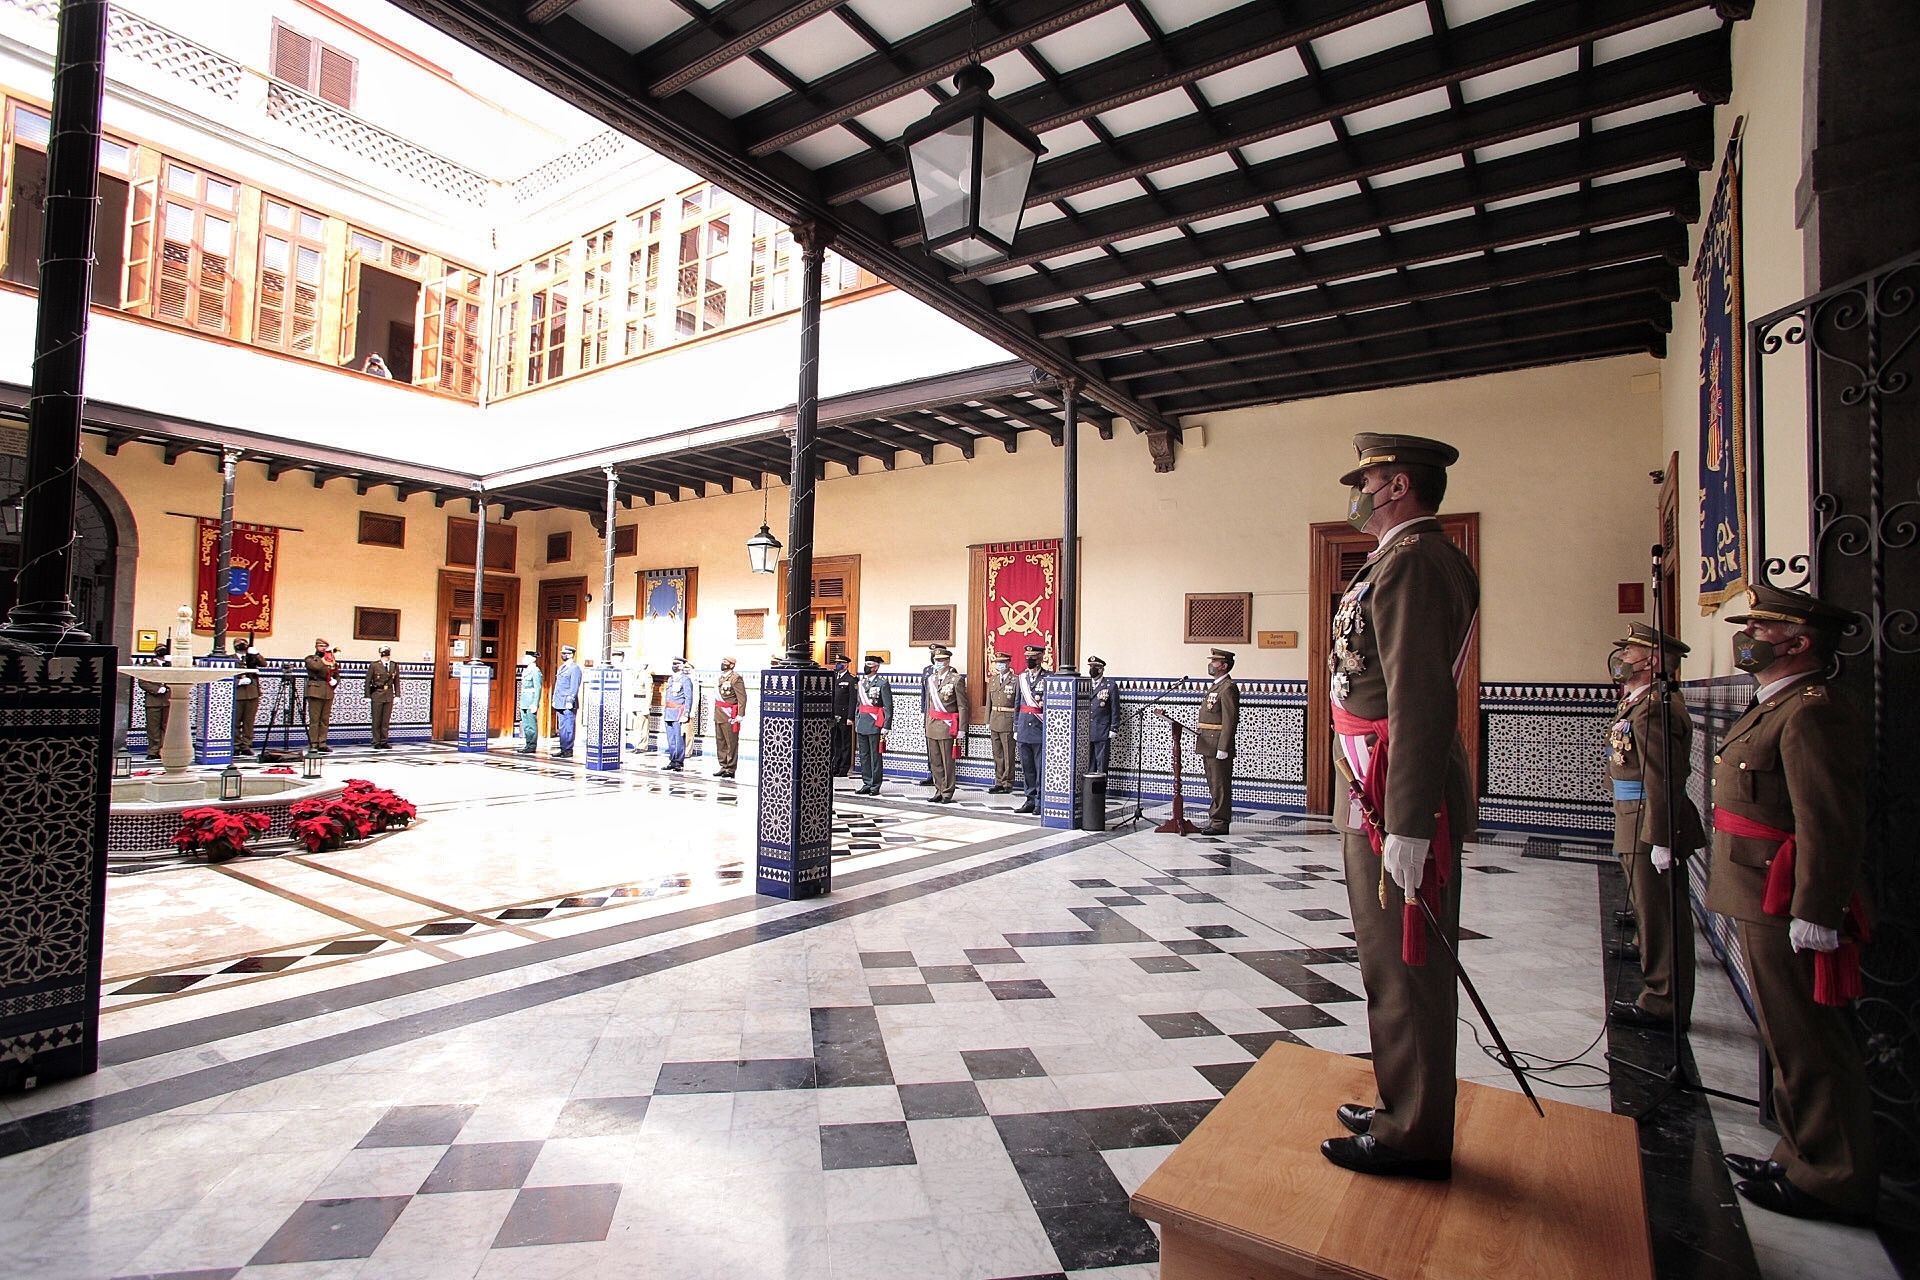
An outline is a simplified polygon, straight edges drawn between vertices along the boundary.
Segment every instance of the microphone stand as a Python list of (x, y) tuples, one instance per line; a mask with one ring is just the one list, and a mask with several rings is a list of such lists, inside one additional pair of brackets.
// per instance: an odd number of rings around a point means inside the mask
[[(1686, 892), (1689, 853), (1683, 855), (1677, 846), (1677, 813), (1676, 762), (1673, 757), (1672, 676), (1669, 669), (1663, 610), (1663, 572), (1665, 548), (1657, 543), (1651, 548), (1653, 614), (1655, 621), (1655, 675), (1648, 694), (1658, 697), (1659, 726), (1666, 765), (1662, 778), (1665, 806), (1665, 844), (1675, 858), (1667, 874), (1668, 946), (1676, 951), (1670, 960), (1677, 973), (1680, 912), (1692, 910)], [(1638, 1113), (1631, 1113), (1636, 1123), (1646, 1120), (1675, 1095), (1697, 1094), (1757, 1107), (1757, 1100), (1705, 1086), (1687, 1067), (1683, 1053), (1683, 1010), (1677, 997), (1672, 1003), (1671, 1024), (1672, 1060), (1664, 1072), (1608, 1054), (1609, 1061), (1625, 1068), (1663, 1081), (1664, 1086)], [(1641, 946), (1646, 947), (1645, 930), (1641, 931)]]
[(1135, 753), (1135, 764), (1133, 772), (1135, 799), (1135, 810), (1124, 822), (1131, 831), (1144, 816), (1144, 808), (1142, 786), (1143, 760), (1143, 740), (1142, 723), (1144, 715), (1176, 692), (1185, 691), (1189, 686), (1191, 677), (1180, 677), (1177, 683), (1131, 714), (1133, 722), (1132, 734)]

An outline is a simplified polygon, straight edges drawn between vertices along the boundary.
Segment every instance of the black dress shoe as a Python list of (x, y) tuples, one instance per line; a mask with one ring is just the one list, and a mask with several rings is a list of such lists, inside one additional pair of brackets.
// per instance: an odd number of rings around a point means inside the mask
[(1018, 814), (1029, 814), (1037, 812), (1037, 808), (1032, 801), (1027, 801), (1013, 811)]
[(1358, 1173), (1388, 1177), (1408, 1177), (1429, 1180), (1448, 1180), (1451, 1176), (1451, 1160), (1409, 1157), (1380, 1143), (1370, 1134), (1351, 1137), (1326, 1139), (1321, 1145), (1321, 1154), (1337, 1166)]
[(1750, 1202), (1771, 1211), (1798, 1218), (1832, 1221), (1856, 1225), (1867, 1225), (1873, 1221), (1873, 1216), (1841, 1209), (1817, 1198), (1798, 1188), (1783, 1175), (1771, 1178), (1746, 1180), (1736, 1183), (1736, 1191)]
[(921, 779), (916, 782), (916, 785), (923, 786), (930, 786), (934, 785), (932, 779), (930, 778)]
[(1610, 945), (1607, 950), (1608, 958), (1616, 960), (1638, 962), (1643, 956), (1637, 944), (1623, 942)]
[(1230, 833), (1229, 827), (1225, 825), (1209, 825), (1201, 830), (1198, 834), (1213, 836), (1218, 836), (1225, 835)]
[(1655, 1031), (1670, 1032), (1672, 1028), (1672, 1018), (1651, 1013), (1633, 1001), (1618, 999), (1610, 1003), (1608, 1014), (1609, 1019), (1613, 1024)]
[(1368, 1133), (1375, 1113), (1375, 1108), (1361, 1104), (1345, 1103), (1336, 1108), (1336, 1117), (1343, 1127), (1355, 1135), (1364, 1135)]
[(1785, 1167), (1770, 1158), (1762, 1158), (1727, 1152), (1723, 1157), (1724, 1164), (1737, 1178), (1749, 1180), (1772, 1180), (1785, 1177)]
[(1631, 908), (1622, 908), (1614, 910), (1613, 917), (1616, 924), (1625, 929), (1632, 929), (1637, 927), (1637, 917)]

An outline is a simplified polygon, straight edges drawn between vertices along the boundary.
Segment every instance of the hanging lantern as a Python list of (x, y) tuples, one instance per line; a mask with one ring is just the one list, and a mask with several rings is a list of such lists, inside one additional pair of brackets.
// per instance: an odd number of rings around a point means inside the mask
[(23, 525), (23, 494), (16, 494), (12, 498), (0, 503), (0, 529), (7, 537), (12, 538), (20, 536)]
[(956, 94), (903, 134), (926, 249), (949, 264), (966, 270), (1010, 256), (1018, 232), (1035, 163), (1046, 148), (989, 94), (994, 78), (983, 66), (970, 65), (955, 75)]
[(767, 524), (763, 522), (757, 534), (749, 538), (746, 543), (751, 571), (756, 574), (771, 574), (775, 571), (782, 545), (771, 533)]

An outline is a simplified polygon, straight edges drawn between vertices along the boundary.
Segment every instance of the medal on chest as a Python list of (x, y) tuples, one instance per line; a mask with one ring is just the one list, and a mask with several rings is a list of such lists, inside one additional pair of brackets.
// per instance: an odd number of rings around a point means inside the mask
[(1366, 660), (1359, 648), (1360, 637), (1366, 629), (1366, 620), (1362, 610), (1362, 603), (1372, 583), (1364, 581), (1354, 584), (1343, 596), (1333, 621), (1333, 642), (1328, 661), (1332, 682), (1331, 689), (1334, 700), (1344, 702), (1351, 688), (1351, 677), (1366, 670)]
[(1631, 721), (1623, 717), (1613, 722), (1608, 735), (1609, 760), (1614, 767), (1624, 767), (1634, 749)]

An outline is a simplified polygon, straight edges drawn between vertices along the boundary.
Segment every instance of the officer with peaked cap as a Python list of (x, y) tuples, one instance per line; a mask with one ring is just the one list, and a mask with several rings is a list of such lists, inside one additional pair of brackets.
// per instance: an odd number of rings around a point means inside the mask
[(676, 656), (672, 661), (671, 673), (662, 690), (662, 720), (666, 735), (667, 771), (683, 771), (688, 746), (687, 733), (689, 727), (697, 726), (698, 710), (697, 688), (685, 658)]
[(1017, 753), (1015, 722), (1019, 704), (1018, 681), (1012, 670), (1011, 655), (1003, 651), (993, 653), (992, 669), (986, 680), (986, 706), (994, 763), (994, 783), (987, 789), (990, 794), (1010, 794), (1013, 790)]
[(306, 676), (304, 697), (309, 748), (316, 753), (331, 753), (328, 738), (333, 703), (339, 680), (337, 656), (325, 638), (316, 638), (314, 652), (304, 660)]
[(1853, 615), (1802, 592), (1755, 585), (1747, 612), (1726, 620), (1743, 628), (1733, 639), (1734, 664), (1757, 681), (1756, 702), (1721, 738), (1714, 761), (1712, 866), (1706, 907), (1736, 920), (1761, 1034), (1773, 1064), (1772, 1097), (1780, 1138), (1769, 1159), (1726, 1154), (1741, 1196), (1764, 1208), (1796, 1217), (1866, 1221), (1878, 1204), (1872, 1100), (1846, 1005), (1860, 994), (1859, 951), (1868, 938), (1867, 911), (1860, 894), (1865, 811), (1865, 735), (1857, 717), (1826, 681), (1827, 664)]
[(561, 647), (561, 665), (556, 673), (551, 696), (551, 706), (555, 714), (557, 743), (554, 755), (558, 758), (572, 758), (574, 751), (578, 713), (584, 676), (582, 669), (576, 660), (576, 648), (570, 644)]
[(1026, 645), (1024, 652), (1025, 668), (1017, 679), (1018, 703), (1014, 720), (1014, 729), (1024, 795), (1023, 803), (1015, 813), (1038, 813), (1040, 805), (1040, 791), (1045, 735), (1044, 708), (1045, 644)]
[(1112, 741), (1116, 735), (1120, 700), (1117, 683), (1105, 674), (1106, 660), (1096, 656), (1088, 656), (1087, 663), (1089, 679), (1088, 694), (1090, 711), (1088, 729), (1089, 755), (1088, 774), (1105, 775), (1108, 771)]
[(924, 726), (929, 768), (935, 793), (931, 798), (932, 803), (952, 803), (956, 786), (954, 761), (961, 751), (964, 739), (967, 698), (964, 676), (951, 667), (951, 650), (943, 645), (931, 648), (932, 670), (924, 679)]
[(713, 709), (718, 764), (717, 777), (733, 778), (737, 769), (739, 735), (746, 701), (746, 683), (738, 672), (736, 659), (731, 655), (721, 658), (719, 675), (715, 685)]
[(1620, 858), (1639, 929), (1643, 988), (1636, 1000), (1613, 1000), (1609, 1013), (1613, 1022), (1669, 1033), (1677, 1016), (1682, 1030), (1689, 1024), (1695, 979), (1691, 905), (1686, 888), (1688, 856), (1705, 843), (1699, 816), (1686, 790), (1691, 767), (1692, 722), (1684, 700), (1671, 683), (1659, 685), (1661, 675), (1670, 682), (1688, 646), (1641, 623), (1633, 623), (1609, 656), (1609, 673), (1622, 692), (1605, 741), (1615, 820), (1614, 851)]
[(1201, 832), (1207, 835), (1229, 834), (1232, 811), (1232, 762), (1236, 753), (1238, 714), (1238, 690), (1230, 674), (1235, 661), (1234, 652), (1214, 647), (1209, 654), (1208, 673), (1213, 680), (1202, 700), (1196, 724), (1195, 748), (1202, 758), (1210, 795), (1209, 823)]
[(391, 646), (383, 645), (378, 648), (378, 658), (368, 666), (363, 683), (363, 695), (369, 703), (371, 714), (371, 746), (377, 750), (388, 750), (392, 710), (398, 691), (398, 668), (391, 658)]
[(1343, 1168), (1373, 1175), (1450, 1178), (1455, 1114), (1457, 985), (1444, 955), (1429, 956), (1427, 919), (1413, 896), (1419, 894), (1457, 948), (1460, 896), (1459, 851), (1478, 818), (1457, 715), (1459, 666), (1474, 630), (1479, 591), (1475, 570), (1435, 517), (1459, 451), (1441, 442), (1417, 436), (1363, 433), (1354, 438), (1358, 463), (1340, 479), (1349, 489), (1348, 523), (1376, 538), (1376, 546), (1343, 595), (1335, 614), (1330, 662), (1336, 775), (1349, 784), (1333, 801), (1335, 824), (1342, 830), (1345, 876), (1364, 986), (1378, 1096), (1375, 1105), (1347, 1104), (1337, 1109), (1337, 1119), (1354, 1135), (1323, 1141), (1322, 1155)]

